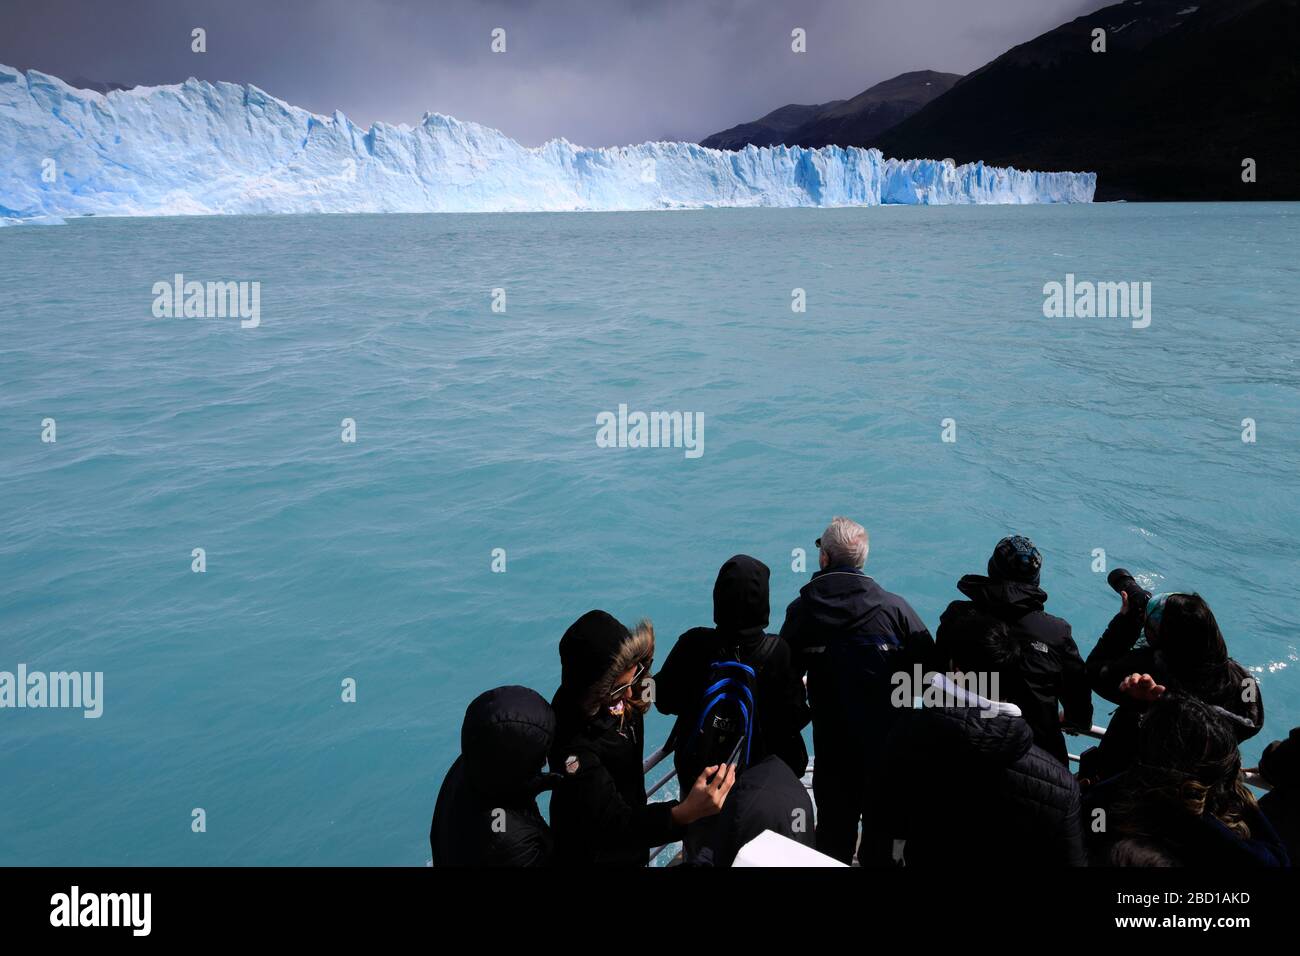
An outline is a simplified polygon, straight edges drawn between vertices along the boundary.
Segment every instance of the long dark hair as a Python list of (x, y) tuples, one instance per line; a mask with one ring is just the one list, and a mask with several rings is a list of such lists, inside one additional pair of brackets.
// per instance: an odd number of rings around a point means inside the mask
[(1256, 804), (1242, 777), (1240, 755), (1232, 726), (1209, 704), (1191, 695), (1170, 691), (1150, 707), (1142, 719), (1137, 760), (1125, 776), (1120, 795), (1114, 806), (1113, 832), (1120, 836), (1159, 843), (1178, 818), (1211, 815), (1244, 839), (1251, 836), (1244, 814)]
[(1234, 672), (1228, 666), (1229, 658), (1226, 643), (1211, 609), (1200, 594), (1170, 594), (1165, 603), (1155, 650), (1177, 686), (1189, 693), (1214, 703), (1222, 703), (1225, 698), (1236, 693)]

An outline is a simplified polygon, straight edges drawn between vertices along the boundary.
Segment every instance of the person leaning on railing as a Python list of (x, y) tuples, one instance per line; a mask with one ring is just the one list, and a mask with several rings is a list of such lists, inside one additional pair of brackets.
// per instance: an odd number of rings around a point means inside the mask
[(1044, 610), (1049, 596), (1039, 585), (1043, 560), (1040, 551), (1027, 536), (1015, 535), (1000, 539), (987, 563), (987, 575), (967, 574), (957, 582), (957, 589), (969, 599), (953, 601), (941, 617), (935, 640), (942, 645), (946, 626), (975, 609), (1005, 623), (1014, 639), (1022, 644), (1020, 673), (1003, 675), (1014, 693), (1008, 699), (1018, 704), (1034, 732), (1035, 742), (1068, 767), (1068, 753), (1061, 726), (1089, 728), (1092, 722), (1092, 699), (1084, 664), (1067, 621)]
[(719, 812), (735, 780), (735, 770), (724, 765), (706, 768), (680, 801), (648, 803), (645, 785), (643, 716), (651, 701), (646, 687), (654, 654), (654, 629), (646, 620), (630, 631), (608, 613), (593, 609), (568, 628), (559, 645), (563, 679), (552, 703), (557, 719), (556, 742), (551, 751), (550, 767), (560, 778), (551, 801), (551, 824), (556, 843), (555, 862), (564, 866), (642, 867), (648, 862), (647, 850), (681, 839), (688, 824)]

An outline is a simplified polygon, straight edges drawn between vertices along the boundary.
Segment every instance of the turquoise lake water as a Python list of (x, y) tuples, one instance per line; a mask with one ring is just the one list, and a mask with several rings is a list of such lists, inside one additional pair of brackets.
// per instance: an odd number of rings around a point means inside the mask
[[(363, 216), (94, 220), (0, 231), (0, 669), (103, 671), (103, 717), (70, 710), (0, 709), (0, 864), (424, 864), (432, 805), (469, 699), (496, 684), (525, 683), (549, 697), (558, 682), (557, 642), (568, 623), (593, 606), (657, 624), (661, 660), (680, 631), (710, 621), (713, 575), (728, 555), (748, 551), (773, 567), (773, 630), (807, 574), (791, 571), (791, 549), (808, 548), (834, 513), (853, 515), (871, 530), (870, 573), (911, 601), (932, 629), (962, 573), (981, 570), (996, 539), (1015, 530), (1033, 537), (1045, 554), (1044, 586), (1086, 654), (1118, 604), (1092, 558), (1097, 547), (1159, 590), (1199, 590), (1212, 604), (1235, 657), (1261, 677), (1268, 725), (1245, 749), (1247, 763), (1300, 720), (1296, 619), (1297, 476), (1300, 472), (1300, 205), (1121, 205), (1040, 207), (903, 207), (594, 214)], [(186, 279), (260, 282), (260, 326), (244, 330), (235, 319), (153, 318), (155, 282)], [(619, 407), (702, 413), (705, 453), (689, 460), (680, 448), (597, 448), (596, 415)], [(1151, 282), (1151, 320), (1043, 317), (1043, 286), (1070, 273), (1080, 280)], [(357, 442), (340, 441), (342, 419), (356, 420)], [(191, 832), (192, 809), (206, 810), (207, 832)], [(505, 548), (507, 572), (492, 573), (492, 549)], [(206, 572), (191, 572), (192, 549), (206, 549)], [(343, 679), (356, 679), (357, 702), (341, 701)], [(43, 419), (55, 419), (57, 442), (41, 442)], [(654, 716), (648, 734), (657, 744), (669, 724)], [(805, 290), (807, 312), (791, 311), (793, 289)], [(1257, 442), (1242, 442), (1244, 418), (1256, 421)], [(505, 289), (505, 313), (491, 311), (494, 288)], [(943, 420), (956, 420), (956, 442), (942, 441)]]

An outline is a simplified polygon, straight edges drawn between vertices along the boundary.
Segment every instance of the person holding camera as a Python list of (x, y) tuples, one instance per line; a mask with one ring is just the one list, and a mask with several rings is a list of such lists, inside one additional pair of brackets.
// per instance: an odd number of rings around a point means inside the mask
[(1228, 654), (1225, 640), (1208, 603), (1198, 594), (1177, 593), (1149, 594), (1123, 569), (1114, 570), (1108, 580), (1121, 597), (1121, 607), (1084, 663), (1093, 690), (1100, 696), (1118, 705), (1101, 743), (1084, 754), (1078, 771), (1082, 784), (1094, 783), (1128, 769), (1136, 757), (1139, 722), (1147, 707), (1172, 689), (1195, 697), (1216, 709), (1231, 725), (1239, 743), (1257, 734), (1265, 721), (1259, 682)]

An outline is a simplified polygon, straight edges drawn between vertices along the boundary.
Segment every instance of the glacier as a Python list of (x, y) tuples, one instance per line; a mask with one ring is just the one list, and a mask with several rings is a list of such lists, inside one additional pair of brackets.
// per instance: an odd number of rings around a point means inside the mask
[(338, 111), (328, 118), (288, 104), (253, 86), (191, 79), (179, 84), (100, 93), (73, 88), (54, 76), (0, 66), (0, 222), (59, 222), (63, 217), (243, 214), (633, 210), (720, 207), (822, 207), (918, 204), (1091, 202), (1097, 175), (1086, 172), (1036, 172), (932, 159), (887, 160), (878, 149), (771, 147), (723, 151), (675, 141), (621, 147), (585, 148), (560, 139), (527, 148), (497, 130), (431, 112), (415, 127), (378, 122), (364, 130)]

